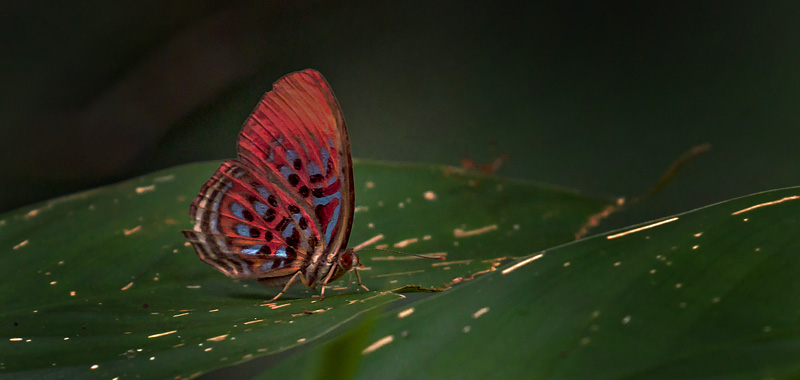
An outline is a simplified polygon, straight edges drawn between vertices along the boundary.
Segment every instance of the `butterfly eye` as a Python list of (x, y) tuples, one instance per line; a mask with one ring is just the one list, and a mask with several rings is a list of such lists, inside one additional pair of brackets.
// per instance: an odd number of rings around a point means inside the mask
[(358, 265), (358, 256), (354, 253), (348, 251), (341, 254), (340, 259), (340, 266), (346, 269), (351, 269), (354, 265)]
[(351, 254), (349, 253), (344, 253), (343, 255), (342, 253), (340, 260), (343, 267), (348, 268), (352, 267), (353, 263), (353, 259)]

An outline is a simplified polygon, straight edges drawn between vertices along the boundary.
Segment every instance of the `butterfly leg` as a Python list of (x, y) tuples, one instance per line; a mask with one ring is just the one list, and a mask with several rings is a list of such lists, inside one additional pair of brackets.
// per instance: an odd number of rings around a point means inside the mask
[(269, 301), (271, 302), (277, 300), (280, 296), (286, 292), (289, 287), (293, 284), (296, 279), (301, 273), (302, 272), (298, 271), (292, 276), (281, 291)]
[(358, 285), (366, 291), (369, 291), (369, 289), (362, 283), (358, 269), (354, 268), (354, 271), (357, 279)]

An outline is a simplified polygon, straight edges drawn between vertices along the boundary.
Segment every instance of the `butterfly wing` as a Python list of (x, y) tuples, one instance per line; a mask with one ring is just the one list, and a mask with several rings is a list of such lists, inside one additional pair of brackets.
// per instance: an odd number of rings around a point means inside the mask
[(350, 148), (343, 116), (335, 97), (322, 75), (312, 70), (305, 70), (282, 77), (263, 98), (245, 123), (238, 142), (239, 160), (226, 161), (204, 186), (190, 208), (190, 213), (195, 222), (194, 230), (183, 232), (194, 246), (201, 260), (233, 278), (265, 278), (286, 276), (305, 268), (314, 257), (338, 251), (346, 246), (352, 222), (354, 200)]
[(316, 233), (308, 221), (311, 217), (294, 204), (294, 200), (273, 184), (237, 161), (230, 160), (224, 163), (204, 186), (190, 208), (190, 213), (195, 221), (194, 229), (183, 233), (193, 245), (200, 259), (233, 278), (256, 278), (281, 276), (293, 273), (302, 268), (309, 252), (313, 252), (318, 242), (309, 237)]
[(314, 223), (321, 233), (320, 239), (324, 244), (326, 252), (336, 252), (346, 246), (352, 224), (354, 197), (350, 148), (343, 114), (329, 85), (320, 73), (310, 69), (287, 75), (276, 82), (272, 91), (266, 94), (246, 122), (239, 139), (238, 153), (241, 161), (274, 181), (294, 197), (305, 211), (314, 216)]

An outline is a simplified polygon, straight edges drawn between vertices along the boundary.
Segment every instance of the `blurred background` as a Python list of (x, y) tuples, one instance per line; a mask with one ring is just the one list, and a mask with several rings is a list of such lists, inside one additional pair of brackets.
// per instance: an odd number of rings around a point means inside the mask
[(650, 2), (537, 3), (467, 1), (449, 4), (417, 1), (207, 1), (177, 2), (144, 0), (135, 2), (16, 2), (4, 5), (0, 17), (3, 57), (0, 61), (0, 158), (4, 173), (0, 188), (0, 212), (180, 164), (234, 157), (237, 132), (259, 98), (283, 74), (310, 67), (321, 71), (333, 86), (347, 118), (355, 158), (460, 165), (465, 158), (484, 164), (508, 154), (498, 174), (567, 187), (598, 196), (636, 196), (651, 187), (676, 158), (696, 144), (712, 143), (712, 150), (698, 157), (652, 200), (610, 223), (620, 225), (644, 221), (755, 192), (800, 184), (800, 127), (800, 3), (794, 2)]

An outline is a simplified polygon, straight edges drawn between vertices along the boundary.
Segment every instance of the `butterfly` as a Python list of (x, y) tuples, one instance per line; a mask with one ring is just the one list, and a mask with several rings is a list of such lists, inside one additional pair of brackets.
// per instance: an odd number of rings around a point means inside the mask
[[(262, 98), (245, 123), (238, 139), (238, 159), (225, 161), (204, 185), (190, 207), (194, 228), (183, 232), (201, 260), (229, 277), (240, 279), (256, 279), (266, 286), (284, 286), (272, 300), (276, 300), (291, 286), (299, 281), (311, 288), (322, 285), (321, 299), (324, 295), (325, 286), (359, 265), (359, 258), (353, 249), (346, 248), (353, 221), (354, 207), (353, 175), (349, 141), (344, 118), (338, 102), (328, 83), (320, 73), (310, 68), (281, 77)], [(359, 285), (366, 290), (355, 270)]]

